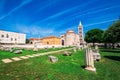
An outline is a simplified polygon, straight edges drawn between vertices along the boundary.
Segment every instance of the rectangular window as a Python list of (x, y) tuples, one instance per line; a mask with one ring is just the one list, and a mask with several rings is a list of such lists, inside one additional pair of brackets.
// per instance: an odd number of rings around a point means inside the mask
[(11, 41), (13, 41), (13, 38), (11, 38)]
[(9, 38), (9, 35), (7, 33), (6, 38)]
[(79, 33), (81, 33), (80, 31)]

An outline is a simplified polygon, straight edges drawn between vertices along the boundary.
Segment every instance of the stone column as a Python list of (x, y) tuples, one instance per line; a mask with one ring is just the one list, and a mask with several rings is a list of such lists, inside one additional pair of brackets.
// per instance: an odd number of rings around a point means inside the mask
[(94, 66), (94, 62), (93, 58), (92, 51), (90, 48), (86, 48), (85, 55), (85, 65), (86, 65), (85, 69), (91, 71), (96, 71), (96, 68)]

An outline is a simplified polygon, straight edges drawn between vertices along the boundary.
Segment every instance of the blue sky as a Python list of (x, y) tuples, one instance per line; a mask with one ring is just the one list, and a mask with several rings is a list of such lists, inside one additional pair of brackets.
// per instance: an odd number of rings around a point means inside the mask
[(115, 21), (119, 18), (120, 14), (120, 0), (0, 0), (0, 29), (3, 30), (12, 31), (16, 32), (25, 33), (27, 36), (27, 38), (36, 37), (42, 37), (49, 36), (53, 35), (58, 36), (62, 34), (66, 33), (67, 30), (71, 29), (75, 31), (77, 33), (78, 26), (80, 21), (82, 22), (84, 29), (84, 33), (91, 29), (98, 28), (105, 30)]

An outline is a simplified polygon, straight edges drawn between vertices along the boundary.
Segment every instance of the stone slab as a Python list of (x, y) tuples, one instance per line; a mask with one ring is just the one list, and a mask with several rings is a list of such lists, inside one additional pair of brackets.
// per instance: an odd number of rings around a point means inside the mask
[(13, 57), (15, 58), (10, 58), (16, 61), (23, 60), (17, 57)]
[(40, 56), (41, 56), (41, 54), (37, 54)]
[(34, 54), (31, 56), (36, 56), (36, 57), (41, 55), (38, 54)]
[(26, 59), (30, 58), (25, 56), (20, 56), (19, 58)]
[(30, 58), (35, 57), (32, 55), (25, 55)]
[(14, 62), (10, 59), (3, 59), (1, 60), (5, 63), (7, 63)]

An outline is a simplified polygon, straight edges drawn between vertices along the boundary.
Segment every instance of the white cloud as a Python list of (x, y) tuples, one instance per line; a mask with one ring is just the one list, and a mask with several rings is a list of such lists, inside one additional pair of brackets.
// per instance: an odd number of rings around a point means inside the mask
[[(42, 20), (38, 21), (32, 24), (35, 24), (45, 22), (47, 21), (55, 18), (61, 16), (65, 14), (73, 11), (77, 9), (79, 9), (88, 5), (98, 0), (91, 0), (93, 1), (89, 1), (83, 4), (70, 8), (62, 11), (50, 16), (49, 17)], [(62, 22), (63, 22), (63, 21), (62, 20)]]
[(85, 25), (85, 27), (92, 26), (93, 25), (106, 23), (114, 21), (118, 20), (117, 19), (114, 19), (110, 20), (99, 22), (94, 23)]
[(20, 4), (20, 5), (16, 7), (6, 14), (0, 17), (0, 21), (1, 20), (10, 15), (17, 10), (27, 4), (31, 2), (33, 0), (25, 0), (25, 1)]
[(53, 28), (46, 29), (46, 28), (38, 26), (26, 26), (18, 25), (17, 28), (18, 31), (32, 36), (32, 35), (35, 36), (33, 35), (42, 36), (46, 36), (50, 34), (54, 34), (55, 32)]
[(59, 1), (61, 0), (51, 0), (53, 1), (49, 0), (45, 3), (47, 4), (39, 8), (36, 12), (36, 13), (39, 12), (44, 9), (58, 2)]
[[(117, 6), (106, 7), (108, 8), (99, 9), (95, 11), (87, 12), (87, 9), (85, 12), (87, 13), (82, 14), (77, 16), (77, 15), (75, 16), (73, 15), (74, 16), (69, 19), (70, 20), (64, 19), (61, 21), (59, 26), (65, 25), (64, 24), (74, 20), (77, 18), (80, 18), (82, 16), (88, 15), (100, 12), (105, 11), (111, 9), (120, 7), (120, 5), (115, 5)], [(106, 22), (105, 20), (104, 24)], [(100, 22), (100, 24), (101, 24), (101, 23)]]
[(111, 9), (120, 7), (120, 5), (115, 5), (117, 6), (106, 7), (108, 8), (99, 9), (94, 11), (88, 12), (84, 14), (79, 15), (73, 18), (76, 18), (86, 15), (92, 14), (105, 11)]

